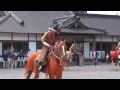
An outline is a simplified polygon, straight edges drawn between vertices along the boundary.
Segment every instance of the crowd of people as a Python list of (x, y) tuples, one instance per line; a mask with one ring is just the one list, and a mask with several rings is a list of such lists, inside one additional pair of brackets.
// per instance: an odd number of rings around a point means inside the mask
[(75, 62), (75, 66), (78, 66), (76, 67), (80, 66), (84, 66), (84, 61), (85, 57), (83, 52), (83, 48), (80, 48), (80, 50), (75, 48), (75, 44), (72, 44), (70, 48), (69, 49), (70, 54), (68, 55), (72, 57), (68, 59), (70, 59), (70, 61), (74, 61)]
[(10, 49), (8, 48), (6, 51), (5, 49), (2, 56), (3, 58), (3, 68), (12, 68), (10, 69), (15, 68), (17, 68), (18, 66), (18, 60), (19, 62), (19, 67), (26, 67), (25, 66), (26, 63), (25, 62), (25, 57), (27, 57), (26, 60), (32, 53), (31, 54), (30, 49), (26, 52), (22, 51), (24, 50), (22, 49), (19, 51), (15, 50), (14, 48)]

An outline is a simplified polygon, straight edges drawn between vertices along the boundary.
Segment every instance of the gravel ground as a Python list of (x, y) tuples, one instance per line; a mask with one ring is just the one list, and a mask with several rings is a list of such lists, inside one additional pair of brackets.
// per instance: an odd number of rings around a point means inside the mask
[[(113, 71), (111, 66), (113, 65), (109, 64), (102, 64), (104, 65), (99, 65), (99, 67), (95, 67), (94, 65), (87, 65), (80, 67), (82, 66), (78, 67), (70, 66), (70, 68), (69, 66), (70, 70), (67, 70), (65, 67), (65, 72), (64, 70), (62, 79), (120, 79), (120, 68), (118, 65), (117, 70)], [(25, 68), (9, 69), (5, 69), (1, 68), (0, 71), (0, 79), (22, 79), (25, 77), (23, 76)], [(45, 79), (45, 75), (44, 73), (40, 73), (40, 78), (38, 79)], [(33, 78), (33, 74), (32, 73), (31, 79)]]

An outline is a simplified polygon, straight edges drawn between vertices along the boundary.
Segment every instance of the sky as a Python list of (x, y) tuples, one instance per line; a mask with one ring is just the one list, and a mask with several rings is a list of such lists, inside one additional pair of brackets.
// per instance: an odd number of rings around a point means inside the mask
[(87, 11), (87, 13), (92, 14), (98, 14), (111, 15), (120, 15), (120, 11)]

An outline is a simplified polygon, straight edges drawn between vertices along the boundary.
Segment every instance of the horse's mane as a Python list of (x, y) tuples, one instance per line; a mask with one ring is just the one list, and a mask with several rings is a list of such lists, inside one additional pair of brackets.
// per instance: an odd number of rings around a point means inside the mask
[(64, 45), (66, 49), (66, 43), (63, 41), (59, 41), (59, 43), (53, 47), (55, 47), (54, 54), (56, 54), (54, 55), (51, 55), (56, 58), (55, 56), (56, 55), (56, 56), (58, 56), (59, 58), (60, 54), (60, 49), (62, 45)]
[(66, 49), (66, 45), (64, 41), (60, 41), (57, 47), (57, 53), (59, 56), (60, 52), (60, 48), (62, 45), (65, 46)]

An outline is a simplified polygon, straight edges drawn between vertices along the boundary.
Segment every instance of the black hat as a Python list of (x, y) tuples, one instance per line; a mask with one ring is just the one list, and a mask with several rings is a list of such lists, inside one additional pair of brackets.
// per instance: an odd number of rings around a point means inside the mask
[(56, 25), (55, 26), (54, 24), (53, 29), (57, 31), (55, 32), (60, 32), (60, 25), (58, 24)]

